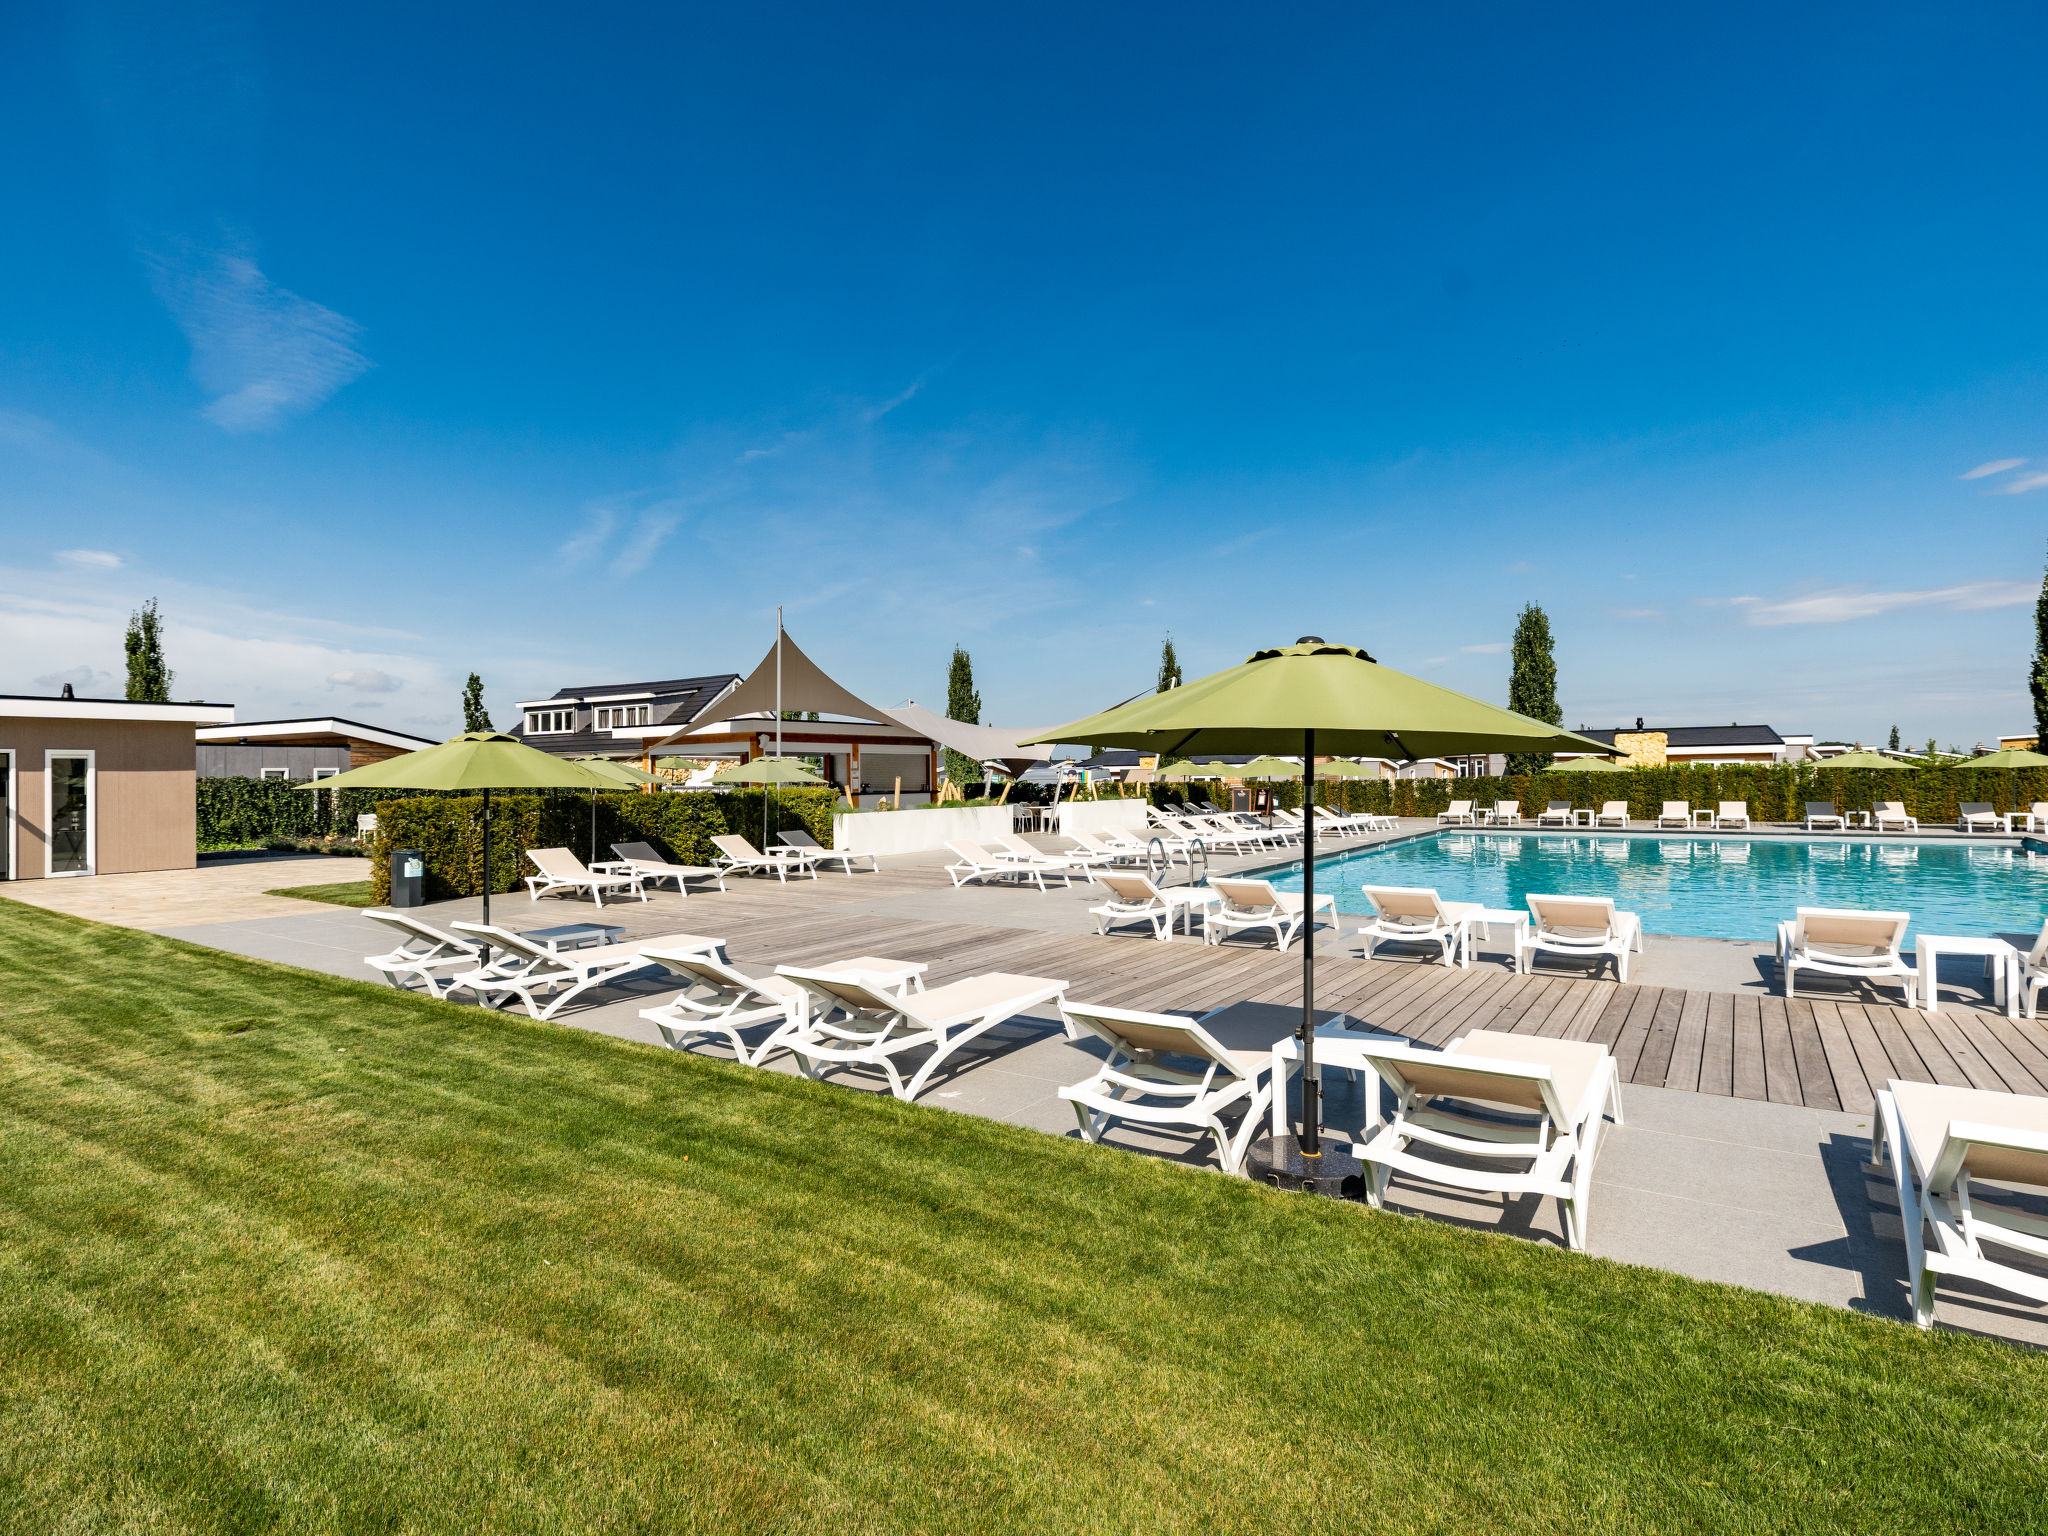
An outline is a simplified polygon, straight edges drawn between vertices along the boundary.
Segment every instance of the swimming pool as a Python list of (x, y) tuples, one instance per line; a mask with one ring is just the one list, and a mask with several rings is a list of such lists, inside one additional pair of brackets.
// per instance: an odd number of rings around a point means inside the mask
[[(2038, 932), (2048, 908), (2048, 858), (2032, 858), (2008, 846), (1896, 841), (1599, 836), (1448, 831), (1401, 843), (1338, 853), (1317, 859), (1317, 891), (1335, 893), (1344, 911), (1366, 911), (1362, 885), (1434, 886), (1444, 899), (1477, 901), (1494, 908), (1524, 909), (1528, 892), (1613, 896), (1618, 907), (1639, 913), (1646, 932), (1770, 942), (1777, 923), (1802, 905), (1909, 911), (1916, 931), (1950, 934)], [(1282, 890), (1301, 890), (1300, 862), (1271, 877)]]

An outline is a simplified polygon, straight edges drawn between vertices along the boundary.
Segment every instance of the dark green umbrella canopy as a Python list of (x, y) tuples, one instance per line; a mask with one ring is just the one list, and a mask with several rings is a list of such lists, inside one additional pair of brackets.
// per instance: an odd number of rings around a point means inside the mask
[(1244, 664), (1045, 732), (1036, 743), (1073, 742), (1181, 754), (1301, 751), (1303, 731), (1315, 731), (1317, 751), (1409, 759), (1493, 752), (1539, 753), (1578, 749), (1609, 753), (1608, 745), (1379, 665), (1362, 649), (1317, 641), (1255, 652)]

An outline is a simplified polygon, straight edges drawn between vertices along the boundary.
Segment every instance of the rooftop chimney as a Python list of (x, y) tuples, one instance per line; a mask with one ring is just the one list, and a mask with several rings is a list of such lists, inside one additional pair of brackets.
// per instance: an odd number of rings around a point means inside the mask
[(73, 685), (69, 683), (65, 683), (62, 687), (60, 698), (66, 700), (73, 700), (75, 696), (74, 693)]

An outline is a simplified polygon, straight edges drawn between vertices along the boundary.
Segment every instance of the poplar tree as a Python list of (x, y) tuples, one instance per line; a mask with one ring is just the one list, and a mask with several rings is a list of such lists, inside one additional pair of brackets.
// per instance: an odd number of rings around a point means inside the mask
[[(1513, 639), (1508, 708), (1519, 714), (1561, 727), (1562, 712), (1557, 699), (1556, 676), (1550, 627), (1545, 612), (1540, 606), (1529, 602), (1521, 613)], [(1538, 772), (1551, 767), (1554, 755), (1546, 753), (1510, 754), (1507, 759), (1508, 772), (1516, 774)]]
[(2036, 729), (2035, 750), (2039, 751), (2048, 741), (2048, 570), (2044, 570), (2042, 590), (2036, 604), (2036, 637), (2029, 679)]
[[(975, 687), (969, 653), (956, 644), (950, 662), (947, 691), (947, 717), (964, 723), (980, 724), (981, 698)], [(979, 761), (949, 748), (945, 755), (945, 772), (949, 782), (962, 786), (980, 780), (983, 775)]]
[(1182, 674), (1171, 635), (1169, 633), (1164, 639), (1159, 667), (1156, 692), (1163, 693), (1181, 684)]
[(465, 733), (494, 731), (494, 727), (485, 707), (483, 697), (483, 686), (479, 675), (473, 672), (469, 676), (463, 694), (462, 702)]
[(1897, 752), (1900, 748), (1901, 738), (1899, 727), (1895, 724), (1890, 730), (1888, 746), (1889, 750)]
[(127, 674), (126, 697), (130, 702), (168, 703), (174, 675), (165, 663), (162, 651), (157, 599), (152, 598), (131, 615), (125, 638)]

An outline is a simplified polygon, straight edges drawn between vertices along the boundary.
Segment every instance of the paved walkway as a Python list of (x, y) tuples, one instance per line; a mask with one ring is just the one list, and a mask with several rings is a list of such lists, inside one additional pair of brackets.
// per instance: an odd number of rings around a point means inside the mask
[(8, 899), (120, 926), (148, 929), (305, 914), (308, 904), (301, 899), (272, 897), (263, 893), (275, 888), (347, 882), (369, 879), (369, 860), (325, 855), (285, 855), (205, 863), (193, 869), (7, 882), (0, 890)]
[[(1319, 1003), (1426, 1043), (1484, 1026), (1604, 1040), (1624, 1060), (1626, 1123), (1611, 1132), (1596, 1170), (1590, 1247), (1609, 1257), (1903, 1318), (1903, 1255), (1889, 1186), (1868, 1174), (1868, 1087), (1883, 1074), (1938, 1077), (1908, 1031), (1926, 1018), (1846, 995), (1813, 1010), (1840, 1023), (1841, 1037), (1801, 1053), (1784, 1012), (1785, 1078), (1763, 1036), (1766, 998), (1567, 977), (1515, 977), (1497, 954), (1464, 971), (1407, 961), (1354, 959), (1355, 946), (1326, 939), (1319, 951)], [(1068, 980), (1075, 998), (1192, 1013), (1244, 998), (1299, 1005), (1299, 958), (1265, 947), (1093, 936), (1087, 890), (952, 889), (931, 858), (907, 855), (877, 874), (794, 882), (735, 880), (729, 892), (606, 904), (602, 915), (637, 935), (681, 931), (718, 935), (744, 970), (866, 952), (931, 962), (930, 984), (997, 968)], [(213, 947), (369, 980), (360, 957), (386, 946), (355, 911), (259, 895), (265, 888), (348, 878), (340, 860), (307, 859), (186, 872), (165, 882), (156, 912), (118, 882), (72, 882), (66, 908), (79, 911), (84, 886), (106, 887), (108, 914)], [(1092, 1054), (1047, 1017), (1023, 1019), (990, 1034), (933, 1079), (924, 1102), (1070, 1136), (1075, 1121), (1055, 1089), (1089, 1074)], [(1563, 1241), (1554, 1203), (1530, 1198), (1507, 1202), (1397, 1181), (1396, 1206), (1548, 1243)], [(2048, 1345), (2048, 1317), (1985, 1292), (1945, 1285), (1938, 1314), (1944, 1324)], [(657, 1044), (640, 1011), (668, 994), (656, 974), (631, 980), (559, 1022)], [(513, 895), (493, 899), (497, 920), (518, 929), (598, 916), (586, 901)], [(1948, 1004), (1942, 1016), (1951, 1039), (1996, 1041), (2008, 1022), (1984, 1005)], [(1206, 1147), (1187, 1137), (1117, 1129), (1110, 1141), (1149, 1154), (1206, 1162)], [(1339, 1137), (1365, 1124), (1363, 1087), (1333, 1076), (1325, 1118)], [(1817, 1082), (1861, 1084), (1855, 1102), (1816, 1102), (1803, 1074), (1810, 1063)], [(432, 923), (479, 915), (474, 899), (424, 910)], [(2048, 1074), (2048, 1040), (2030, 1022), (2015, 1029)], [(880, 1078), (838, 1074), (850, 1091), (879, 1091)], [(1964, 1060), (1990, 1067), (1991, 1057), (1956, 1052), (1941, 1072)]]

